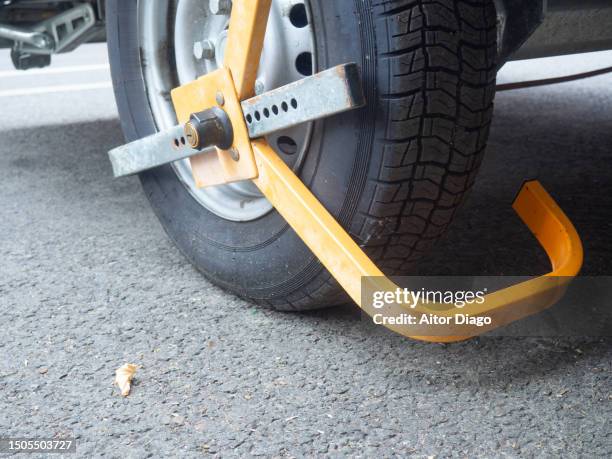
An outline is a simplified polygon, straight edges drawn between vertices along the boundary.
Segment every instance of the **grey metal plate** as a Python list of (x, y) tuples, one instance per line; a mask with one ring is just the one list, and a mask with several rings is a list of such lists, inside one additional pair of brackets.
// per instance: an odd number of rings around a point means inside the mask
[(359, 72), (356, 64), (352, 63), (338, 66), (274, 90), (264, 93), (241, 103), (250, 138), (256, 138), (303, 123), (326, 117), (356, 108), (364, 105), (364, 97), (360, 82)]

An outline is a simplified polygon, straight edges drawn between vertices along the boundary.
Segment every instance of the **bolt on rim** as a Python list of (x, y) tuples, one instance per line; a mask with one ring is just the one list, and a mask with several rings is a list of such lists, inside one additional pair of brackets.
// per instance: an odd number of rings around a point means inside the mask
[[(139, 30), (142, 53), (142, 68), (150, 105), (158, 129), (168, 129), (177, 123), (170, 95), (171, 89), (222, 67), (229, 23), (228, 4), (231, 9), (231, 0), (148, 0), (138, 2)], [(273, 0), (255, 91), (257, 95), (300, 79), (313, 73), (316, 66), (314, 35), (310, 18), (308, 0)], [(174, 171), (198, 202), (210, 211), (223, 218), (233, 221), (250, 221), (261, 217), (272, 210), (272, 206), (250, 181), (240, 182), (216, 187), (199, 189), (195, 185), (188, 159), (173, 163)], [(270, 135), (266, 139), (291, 168), (298, 170), (308, 150), (313, 127), (310, 123)], [(172, 29), (168, 26), (167, 17), (174, 18)]]

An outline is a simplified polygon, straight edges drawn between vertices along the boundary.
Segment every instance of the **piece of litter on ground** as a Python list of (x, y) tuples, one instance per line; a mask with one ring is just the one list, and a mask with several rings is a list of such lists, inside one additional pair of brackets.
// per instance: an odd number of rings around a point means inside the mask
[(131, 382), (139, 366), (132, 364), (127, 364), (127, 363), (122, 366), (116, 370), (116, 374), (114, 383), (119, 387), (122, 396), (126, 396), (129, 395), (131, 387)]

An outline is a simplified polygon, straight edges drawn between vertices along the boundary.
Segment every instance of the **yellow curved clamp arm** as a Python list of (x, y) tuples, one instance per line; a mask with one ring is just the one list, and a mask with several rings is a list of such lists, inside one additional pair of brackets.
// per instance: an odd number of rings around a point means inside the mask
[[(537, 180), (524, 184), (513, 205), (515, 210), (546, 251), (552, 264), (552, 271), (544, 276), (538, 277), (486, 295), (483, 303), (466, 305), (460, 312), (473, 317), (491, 317), (490, 326), (462, 325), (436, 326), (435, 332), (426, 326), (384, 324), (386, 327), (404, 336), (427, 341), (442, 342), (460, 341), (509, 323), (542, 310), (556, 302), (564, 292), (568, 281), (579, 272), (582, 263), (583, 253), (580, 239), (573, 225)], [(259, 175), (254, 182), (268, 199), (357, 304), (371, 316), (381, 313), (366, 298), (362, 298), (362, 291), (394, 291), (399, 287), (382, 273), (293, 172), (277, 155), (265, 141), (260, 140), (252, 143)], [(440, 317), (454, 315), (457, 311), (453, 304), (420, 304), (409, 310), (402, 305), (388, 304), (383, 311), (385, 316), (396, 316), (408, 312), (415, 315), (432, 314)], [(370, 285), (363, 286), (362, 281)]]

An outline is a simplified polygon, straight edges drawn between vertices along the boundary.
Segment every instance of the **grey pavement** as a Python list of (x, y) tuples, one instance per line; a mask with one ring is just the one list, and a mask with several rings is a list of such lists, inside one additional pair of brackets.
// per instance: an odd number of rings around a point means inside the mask
[[(123, 142), (111, 89), (79, 89), (79, 85), (109, 82), (108, 70), (34, 75), (12, 74), (5, 51), (0, 56), (0, 332), (0, 436), (77, 436), (79, 457), (240, 456), (322, 456), (609, 457), (612, 452), (612, 339), (599, 337), (545, 338), (483, 337), (454, 345), (434, 345), (408, 340), (385, 331), (373, 333), (354, 305), (304, 314), (280, 313), (247, 303), (211, 285), (173, 248), (150, 209), (136, 178), (113, 180), (105, 151)], [(612, 75), (586, 81), (498, 94), (489, 150), (477, 185), (448, 236), (419, 268), (421, 274), (540, 274), (546, 269), (544, 256), (508, 206), (524, 178), (539, 177), (578, 227), (585, 243), (585, 274), (612, 275)], [(513, 81), (609, 65), (612, 53), (513, 64), (504, 69), (499, 81)], [(95, 45), (56, 59), (56, 67), (105, 64), (104, 46)], [(115, 369), (126, 362), (140, 365), (131, 395), (123, 399), (112, 385)], [(12, 96), (8, 92), (58, 84), (75, 86), (62, 92)]]

